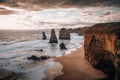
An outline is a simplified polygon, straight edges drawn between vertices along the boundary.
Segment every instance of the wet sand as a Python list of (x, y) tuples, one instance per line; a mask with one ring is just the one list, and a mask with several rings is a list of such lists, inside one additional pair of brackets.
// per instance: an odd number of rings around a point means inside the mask
[[(84, 50), (82, 46), (81, 48), (79, 48), (75, 51), (71, 52), (71, 54), (66, 55), (59, 57), (54, 58), (56, 62), (60, 62), (63, 66), (62, 72), (65, 73), (55, 78), (54, 80), (98, 80), (100, 78), (104, 78), (105, 76), (102, 72), (93, 68), (89, 63), (89, 62), (84, 59)], [(47, 78), (45, 79), (43, 80), (50, 80)], [(50, 73), (48, 72), (50, 71), (46, 72), (46, 73)]]
[(45, 72), (46, 76), (43, 80), (52, 80), (56, 77), (62, 75), (64, 73), (61, 71), (63, 68), (63, 67), (59, 62), (55, 62), (53, 65), (48, 68)]

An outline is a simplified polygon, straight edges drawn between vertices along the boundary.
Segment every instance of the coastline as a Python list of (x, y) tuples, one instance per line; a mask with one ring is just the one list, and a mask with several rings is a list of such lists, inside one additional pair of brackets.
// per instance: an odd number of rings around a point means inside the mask
[(45, 72), (47, 76), (45, 77), (47, 78), (42, 79), (45, 80), (98, 80), (98, 79), (106, 77), (104, 76), (106, 75), (102, 72), (93, 68), (92, 65), (88, 64), (90, 63), (84, 59), (84, 50), (83, 46), (79, 48), (77, 48), (74, 52), (73, 50), (70, 54), (64, 55), (60, 57), (55, 57), (54, 60), (56, 62), (60, 62), (58, 63), (62, 64), (63, 68), (60, 70), (64, 73), (62, 74), (58, 73), (58, 76), (57, 73), (56, 74), (57, 75), (56, 78), (54, 74), (54, 77), (52, 76), (54, 79), (50, 79), (50, 77), (48, 77), (50, 75), (53, 75), (48, 72), (50, 71), (49, 70), (45, 70), (47, 71)]

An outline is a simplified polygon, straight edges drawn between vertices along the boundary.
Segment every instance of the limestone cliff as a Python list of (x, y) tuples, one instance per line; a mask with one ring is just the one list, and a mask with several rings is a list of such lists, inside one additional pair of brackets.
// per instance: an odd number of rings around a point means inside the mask
[(84, 42), (85, 54), (85, 58), (96, 68), (101, 70), (106, 74), (108, 75), (107, 79), (110, 80), (120, 80), (120, 48), (119, 44), (120, 46), (119, 40), (120, 42), (120, 22), (112, 22), (110, 23), (104, 23), (96, 24), (86, 30), (84, 34), (84, 40), (85, 38)]

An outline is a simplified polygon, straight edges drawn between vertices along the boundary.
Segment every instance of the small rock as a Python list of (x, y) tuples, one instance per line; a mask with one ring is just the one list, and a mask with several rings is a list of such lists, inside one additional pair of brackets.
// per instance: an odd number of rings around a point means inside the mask
[(47, 38), (45, 32), (42, 32), (43, 38), (43, 40), (46, 40)]
[(67, 49), (64, 43), (61, 43), (60, 45), (60, 49)]
[(41, 56), (41, 58), (40, 56), (41, 60), (45, 60), (51, 58), (48, 56)]

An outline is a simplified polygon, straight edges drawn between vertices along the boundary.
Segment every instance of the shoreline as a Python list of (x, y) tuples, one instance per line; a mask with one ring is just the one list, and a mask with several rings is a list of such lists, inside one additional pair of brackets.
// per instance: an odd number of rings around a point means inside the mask
[(61, 71), (63, 68), (62, 64), (58, 62), (53, 62), (55, 63), (46, 70), (44, 72), (46, 76), (46, 77), (41, 80), (52, 80), (58, 76), (65, 74)]
[(49, 70), (46, 70), (45, 74), (48, 75), (42, 80), (97, 80), (101, 78), (104, 78), (105, 76), (106, 75), (102, 72), (93, 68), (88, 61), (84, 59), (84, 49), (82, 45), (81, 47), (76, 49), (76, 50), (71, 52), (70, 54), (64, 55), (60, 57), (56, 57), (55, 56), (54, 61), (60, 63), (63, 67), (61, 70), (62, 73), (63, 71), (63, 74), (56, 73), (57, 76), (54, 75), (54, 77), (51, 77), (54, 79), (48, 79), (51, 78), (47, 76), (49, 75), (53, 75), (49, 73)]

